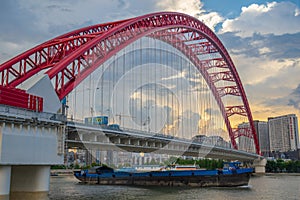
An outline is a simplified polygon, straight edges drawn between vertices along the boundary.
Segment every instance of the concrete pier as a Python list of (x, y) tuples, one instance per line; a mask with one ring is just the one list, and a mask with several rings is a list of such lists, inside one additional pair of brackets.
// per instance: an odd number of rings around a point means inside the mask
[(10, 189), (11, 172), (11, 166), (0, 166), (0, 196), (0, 200), (4, 200), (9, 199)]
[(18, 199), (27, 200), (32, 200), (37, 199), (42, 200), (48, 199), (49, 186), (50, 180), (50, 166), (5, 166), (1, 165), (0, 168), (0, 200), (20, 200)]
[(25, 195), (29, 197), (27, 198), (34, 196), (43, 197), (47, 197), (48, 191), (49, 191), (50, 175), (50, 166), (13, 166), (11, 172), (11, 180), (10, 191), (11, 199), (21, 199), (19, 198), (20, 196), (23, 200)]
[(267, 161), (265, 158), (259, 158), (255, 160), (254, 160), (253, 164), (255, 168), (255, 173), (258, 174), (265, 174), (265, 168)]

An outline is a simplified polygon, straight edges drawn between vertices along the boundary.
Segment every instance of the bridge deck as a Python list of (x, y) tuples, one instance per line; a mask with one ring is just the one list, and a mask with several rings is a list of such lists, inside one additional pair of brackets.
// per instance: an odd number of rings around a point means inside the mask
[(97, 147), (101, 146), (101, 149), (112, 149), (124, 151), (149, 153), (150, 152), (175, 155), (183, 155), (199, 157), (214, 158), (229, 160), (251, 161), (261, 157), (256, 154), (223, 147), (210, 144), (196, 142), (191, 140), (155, 133), (124, 129), (120, 130), (115, 130), (102, 128), (99, 126), (95, 126), (72, 122), (73, 121), (68, 121), (66, 126), (67, 136), (66, 140), (68, 147), (76, 147), (86, 149), (98, 148)]

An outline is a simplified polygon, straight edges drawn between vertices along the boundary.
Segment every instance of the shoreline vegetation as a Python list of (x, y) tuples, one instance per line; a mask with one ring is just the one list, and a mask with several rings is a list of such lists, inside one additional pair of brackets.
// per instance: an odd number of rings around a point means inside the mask
[(285, 161), (281, 159), (276, 159), (278, 160), (268, 160), (265, 168), (266, 170), (266, 174), (269, 173), (300, 173), (300, 162), (299, 160), (295, 161), (290, 160), (286, 161)]

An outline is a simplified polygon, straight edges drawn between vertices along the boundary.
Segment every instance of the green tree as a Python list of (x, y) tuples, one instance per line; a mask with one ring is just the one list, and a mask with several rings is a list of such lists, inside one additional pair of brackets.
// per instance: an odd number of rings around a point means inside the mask
[(285, 163), (282, 159), (278, 159), (276, 163), (277, 165), (278, 170), (279, 168), (279, 172), (281, 172), (286, 168), (286, 164)]
[(66, 169), (66, 166), (64, 165), (55, 165), (50, 167), (52, 168), (50, 169)]
[(275, 161), (267, 161), (266, 168), (266, 172), (281, 172), (285, 170), (290, 173), (299, 173), (300, 171), (300, 161), (285, 161), (281, 159), (279, 159)]
[(153, 158), (152, 158), (149, 163), (151, 165), (156, 165), (157, 163), (155, 159)]
[(269, 160), (268, 160), (266, 164), (266, 168), (265, 166), (266, 172), (276, 172), (277, 166), (275, 161)]
[(296, 173), (300, 173), (300, 161), (299, 160), (297, 161), (293, 161), (292, 165), (291, 169), (292, 167), (292, 172)]
[(290, 172), (294, 172), (294, 168), (295, 162), (291, 161), (289, 161), (285, 163), (285, 165), (287, 172), (292, 173)]

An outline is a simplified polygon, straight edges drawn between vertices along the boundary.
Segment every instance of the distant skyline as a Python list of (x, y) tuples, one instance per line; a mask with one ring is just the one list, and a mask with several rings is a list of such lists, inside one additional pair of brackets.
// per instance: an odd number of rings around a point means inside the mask
[(134, 0), (129, 1), (121, 0), (88, 0), (84, 1), (74, 0), (48, 0), (42, 1), (28, 0), (1, 1), (0, 12), (0, 44), (0, 64), (19, 54), (35, 46), (59, 35), (78, 28), (100, 23), (119, 20), (159, 11), (173, 11), (182, 12), (196, 17), (213, 29), (227, 49), (234, 62), (247, 94), (254, 119), (266, 121), (268, 117), (284, 115), (293, 113), (300, 117), (300, 40), (300, 0), (275, 1), (255, 0), (226, 0), (222, 1), (216, 0), (150, 0), (146, 1)]

